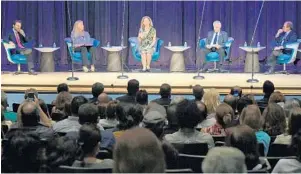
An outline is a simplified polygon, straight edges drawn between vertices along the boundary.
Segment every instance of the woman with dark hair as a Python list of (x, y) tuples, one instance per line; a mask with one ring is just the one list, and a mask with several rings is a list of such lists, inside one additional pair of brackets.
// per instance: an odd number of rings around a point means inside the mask
[(117, 119), (116, 113), (116, 109), (119, 102), (116, 100), (112, 101), (110, 101), (107, 106), (105, 112), (105, 114), (106, 118), (104, 119), (100, 119), (99, 123), (106, 129), (116, 127), (118, 124), (119, 123)]
[(141, 105), (143, 106), (147, 106), (148, 102), (148, 94), (146, 90), (139, 90), (136, 94), (136, 102)]
[(212, 135), (220, 135), (225, 136), (227, 131), (226, 130), (232, 121), (234, 117), (234, 112), (231, 106), (227, 105), (229, 104), (221, 103), (223, 104), (218, 105), (216, 109), (216, 113), (215, 117), (216, 119), (216, 123), (212, 126), (207, 128), (203, 128), (202, 131), (206, 133), (208, 133)]
[(299, 129), (297, 133), (293, 135), (291, 143), (291, 146), (295, 153), (297, 157), (297, 159), (280, 159), (274, 168), (272, 172), (273, 173), (301, 173), (301, 129)]
[(49, 119), (50, 117), (47, 105), (44, 100), (40, 99), (37, 100), (39, 100), (39, 104), (44, 113), (46, 114)]
[(63, 119), (68, 116), (70, 116), (70, 106), (72, 99), (72, 95), (68, 92), (62, 91), (64, 92), (60, 92), (56, 98), (55, 102), (55, 106), (52, 109), (52, 113), (51, 117), (53, 117), (54, 114), (61, 114), (60, 119), (55, 119), (55, 121), (59, 121)]
[(43, 145), (38, 135), (18, 130), (14, 130), (11, 134), (7, 136), (5, 140), (2, 140), (2, 157), (1, 172), (8, 173), (32, 173), (45, 172), (41, 170), (44, 165), (45, 167), (45, 155), (43, 152)]
[(264, 119), (264, 121), (263, 130), (271, 136), (276, 136), (284, 133), (286, 128), (286, 122), (285, 113), (282, 107), (275, 103), (269, 103), (267, 107), (264, 111), (262, 115)]
[(292, 135), (296, 134), (301, 127), (301, 108), (297, 108), (297, 107), (292, 109), (289, 115), (288, 126), (288, 131), (285, 133), (278, 135), (277, 136), (274, 142), (276, 144), (287, 144), (287, 145), (291, 143)]
[(259, 170), (267, 168), (267, 161), (259, 159), (258, 145), (256, 135), (254, 130), (248, 126), (246, 125), (240, 125), (236, 127), (230, 128), (229, 132), (230, 132), (228, 136), (226, 138), (226, 146), (229, 146), (237, 148), (243, 152), (246, 158), (245, 160), (247, 167), (248, 170)]
[(78, 142), (80, 146), (82, 152), (79, 161), (77, 160), (74, 162), (72, 166), (76, 167), (97, 168), (112, 168), (113, 166), (113, 162), (111, 159), (107, 159), (101, 160), (96, 158), (97, 153), (98, 154), (100, 146), (101, 135), (100, 131), (96, 125), (92, 124), (85, 124), (80, 128), (79, 133), (79, 137)]

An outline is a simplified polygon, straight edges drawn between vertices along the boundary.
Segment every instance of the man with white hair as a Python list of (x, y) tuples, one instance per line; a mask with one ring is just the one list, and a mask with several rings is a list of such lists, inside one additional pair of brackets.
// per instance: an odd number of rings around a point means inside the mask
[(286, 21), (283, 25), (283, 26), (281, 30), (280, 28), (275, 36), (274, 43), (273, 47), (274, 47), (272, 52), (269, 58), (268, 59), (268, 64), (270, 67), (268, 71), (264, 74), (270, 74), (274, 73), (274, 69), (276, 64), (276, 58), (282, 54), (288, 54), (292, 52), (292, 49), (286, 49), (286, 45), (292, 43), (297, 42), (297, 37), (296, 33), (292, 30), (293, 28), (293, 23), (290, 21)]
[[(220, 21), (214, 21), (213, 24), (213, 31), (209, 31), (206, 40), (206, 48), (202, 49), (203, 54), (202, 55), (204, 61), (203, 66), (203, 71), (207, 71), (208, 67), (207, 69), (206, 63), (207, 63), (205, 58), (208, 53), (212, 52), (216, 52), (219, 54), (220, 60), (220, 64), (223, 64), (223, 60), (225, 56), (225, 48), (224, 50), (225, 44), (228, 40), (228, 36), (227, 32), (223, 31), (221, 31), (221, 27), (222, 25)], [(219, 68), (219, 63), (218, 65), (218, 70)]]

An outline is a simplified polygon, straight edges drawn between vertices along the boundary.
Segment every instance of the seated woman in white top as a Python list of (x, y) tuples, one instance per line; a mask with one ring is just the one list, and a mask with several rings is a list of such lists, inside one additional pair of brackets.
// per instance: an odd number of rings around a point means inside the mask
[(285, 144), (289, 145), (291, 143), (291, 139), (292, 135), (296, 134), (299, 129), (301, 129), (301, 108), (293, 108), (290, 113), (289, 115), (288, 126), (288, 132), (277, 136), (274, 142), (276, 144)]

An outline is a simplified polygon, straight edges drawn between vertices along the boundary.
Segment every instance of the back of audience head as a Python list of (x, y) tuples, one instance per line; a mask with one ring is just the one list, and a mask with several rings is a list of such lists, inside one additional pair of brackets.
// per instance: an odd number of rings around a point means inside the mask
[(164, 173), (165, 169), (165, 162), (164, 153), (161, 144), (155, 135), (150, 131), (144, 128), (134, 128), (124, 132), (120, 138), (118, 139), (114, 149), (113, 158), (115, 163), (114, 164), (113, 173)]
[(234, 96), (230, 94), (226, 95), (223, 102), (227, 104), (232, 107), (233, 111), (235, 112), (237, 109), (237, 103), (238, 99)]
[(197, 126), (198, 123), (202, 122), (205, 118), (201, 118), (200, 115), (202, 115), (201, 112), (197, 106), (196, 102), (185, 99), (177, 105), (177, 117), (179, 122), (179, 126), (182, 128), (188, 128), (192, 129)]
[(215, 115), (217, 123), (221, 125), (224, 129), (225, 128), (231, 123), (234, 118), (234, 112), (232, 108), (232, 107), (227, 104), (223, 103), (221, 103), (216, 109), (216, 115)]
[(239, 99), (242, 95), (242, 91), (241, 87), (237, 86), (235, 86), (231, 88), (230, 94), (234, 96), (235, 97), (239, 97)]
[(128, 111), (127, 113), (127, 117), (131, 117), (129, 118), (133, 120), (133, 124), (135, 124), (132, 126), (138, 126), (141, 122), (143, 118), (143, 107), (137, 104), (135, 105), (131, 105), (131, 106)]
[(44, 155), (41, 150), (43, 146), (38, 135), (20, 130), (17, 130), (12, 132), (7, 138), (3, 146), (2, 163), (2, 167), (1, 171), (6, 173), (37, 173), (41, 171), (41, 167), (46, 164), (43, 161), (43, 157)]
[(79, 139), (78, 141), (82, 152), (80, 160), (82, 161), (81, 166), (84, 167), (85, 165), (85, 163), (84, 158), (87, 157), (96, 157), (96, 156), (99, 151), (100, 146), (101, 134), (99, 129), (96, 125), (92, 124), (83, 124), (79, 131)]
[(181, 96), (176, 96), (171, 100), (170, 105), (175, 105), (179, 103), (185, 99), (185, 97)]
[(268, 103), (278, 103), (285, 102), (285, 98), (283, 94), (281, 92), (277, 91), (275, 92), (273, 92), (270, 97)]
[(275, 89), (274, 85), (271, 81), (267, 80), (266, 80), (263, 85), (263, 93), (269, 97), (274, 91)]
[[(132, 104), (127, 105), (123, 106), (119, 103), (116, 108), (116, 113), (117, 119), (119, 122), (117, 126), (118, 129), (121, 130), (125, 130), (130, 128), (134, 126), (134, 121), (132, 116), (128, 116), (127, 110), (129, 110), (132, 106)], [(126, 108), (124, 107), (128, 107), (128, 109)]]
[(202, 164), (202, 171), (205, 173), (246, 173), (247, 169), (245, 163), (245, 155), (239, 150), (235, 148), (229, 147), (216, 147), (211, 149), (210, 149), (205, 158)]
[(105, 93), (101, 93), (100, 96), (99, 94), (97, 99), (98, 99), (97, 103), (98, 101), (98, 105), (105, 105), (109, 103), (110, 101), (110, 100), (109, 96)]
[(288, 123), (288, 133), (289, 135), (293, 135), (297, 133), (301, 128), (301, 108), (293, 108), (290, 113)]
[(128, 95), (132, 96), (136, 96), (136, 94), (139, 90), (139, 81), (135, 79), (132, 79), (128, 81), (127, 90), (128, 91)]
[(95, 104), (88, 103), (84, 103), (86, 104), (83, 104), (79, 107), (78, 112), (79, 119), (79, 123), (83, 125), (83, 124), (88, 123), (93, 124), (97, 124), (99, 120), (98, 110), (97, 106), (93, 105)]
[(27, 99), (28, 98), (28, 94), (30, 93), (34, 93), (34, 95), (37, 99), (38, 97), (38, 91), (37, 90), (33, 88), (30, 88), (26, 90), (24, 95), (24, 99)]
[(117, 118), (116, 113), (116, 109), (118, 105), (119, 102), (115, 100), (114, 101), (110, 101), (107, 106), (106, 109), (106, 114), (105, 114), (107, 119), (112, 120), (116, 119)]
[(264, 131), (268, 133), (270, 136), (274, 136), (279, 135), (285, 132), (286, 126), (286, 120), (285, 113), (282, 107), (275, 103), (269, 103), (268, 105), (263, 112), (262, 117), (263, 115), (264, 121), (264, 126), (263, 124)]
[(69, 103), (71, 103), (72, 99), (72, 95), (68, 92), (62, 91), (64, 92), (60, 92), (57, 96), (55, 101), (55, 105), (56, 109), (62, 110), (64, 109), (66, 104)]
[(203, 97), (204, 93), (204, 91), (203, 87), (200, 86), (200, 85), (197, 85), (193, 86), (193, 94), (195, 98), (195, 100), (201, 101)]
[(67, 84), (66, 83), (62, 83), (58, 85), (57, 87), (57, 91), (58, 95), (59, 93), (64, 91), (65, 92), (69, 92), (69, 88)]
[(284, 105), (284, 109), (286, 114), (286, 117), (288, 117), (290, 112), (293, 108), (300, 107), (299, 101), (294, 98), (288, 100), (286, 100)]
[(71, 106), (71, 112), (72, 116), (78, 116), (79, 107), (84, 104), (89, 102), (88, 101), (84, 96), (76, 96), (72, 99)]
[(166, 113), (167, 113), (168, 126), (171, 127), (173, 127), (177, 129), (179, 128), (179, 124), (178, 119), (176, 115), (176, 111), (177, 107), (176, 105), (170, 105), (167, 109)]
[(207, 109), (206, 105), (202, 102), (200, 101), (196, 101), (197, 106), (200, 112), (199, 114), (200, 120), (200, 122), (198, 123), (200, 123), (206, 118), (208, 113), (207, 114)]
[(104, 85), (101, 83), (97, 82), (93, 84), (92, 87), (92, 94), (94, 98), (97, 98), (102, 92), (103, 94), (104, 89)]
[(43, 112), (49, 117), (50, 117), (47, 105), (44, 100), (40, 99), (39, 100), (39, 104)]
[(241, 97), (237, 102), (237, 110), (240, 115), (241, 113), (245, 107), (247, 107), (249, 105), (255, 104), (250, 98), (245, 95)]
[(26, 126), (37, 126), (39, 121), (40, 121), (39, 109), (38, 108), (34, 102), (25, 102), (21, 107), (20, 112), (21, 120), (21, 124), (19, 125)]
[(215, 88), (211, 88), (209, 91), (205, 92), (204, 97), (203, 95), (203, 100), (207, 108), (208, 112), (208, 114), (215, 113), (216, 108), (220, 103), (220, 96), (218, 92)]
[(148, 103), (148, 94), (146, 90), (139, 90), (136, 94), (136, 102), (139, 104), (143, 105), (147, 105)]
[(170, 98), (171, 96), (171, 86), (169, 84), (165, 83), (161, 85), (159, 93), (160, 94), (162, 98)]
[(244, 154), (246, 158), (246, 163), (248, 170), (252, 170), (259, 162), (259, 154), (258, 150), (257, 139), (255, 133), (253, 129), (246, 125), (241, 125), (231, 128), (230, 133), (226, 138), (226, 146), (229, 146), (234, 147), (242, 151)]
[(261, 113), (257, 105), (249, 105), (245, 108), (244, 108), (240, 116), (240, 123), (243, 124), (247, 125), (256, 131), (258, 131), (262, 128), (264, 120), (263, 119), (261, 116)]

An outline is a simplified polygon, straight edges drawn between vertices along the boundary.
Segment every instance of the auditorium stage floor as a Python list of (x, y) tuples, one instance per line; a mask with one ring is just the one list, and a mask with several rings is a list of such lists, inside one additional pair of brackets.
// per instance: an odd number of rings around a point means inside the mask
[[(146, 89), (150, 93), (157, 93), (161, 84), (164, 83), (169, 83), (172, 87), (172, 94), (188, 94), (192, 92), (191, 87), (196, 84), (199, 84), (208, 89), (213, 87), (218, 89), (223, 94), (228, 93), (230, 88), (235, 85), (238, 85), (242, 87), (245, 93), (253, 92), (255, 94), (262, 94), (262, 85), (265, 80), (271, 80), (275, 85), (277, 90), (279, 90), (287, 95), (292, 95), (301, 94), (301, 74), (295, 74), (288, 75), (280, 74), (267, 75), (261, 74), (255, 74), (255, 78), (259, 79), (259, 83), (250, 84), (245, 81), (251, 77), (250, 73), (206, 73), (202, 75), (206, 78), (203, 80), (193, 80), (194, 73), (126, 73), (129, 77), (129, 79), (135, 79), (139, 80), (142, 89)], [(26, 89), (31, 87), (35, 88), (40, 92), (56, 92), (56, 86), (60, 83), (67, 83), (70, 87), (71, 92), (78, 93), (86, 93), (91, 91), (91, 85), (96, 82), (102, 82), (105, 86), (105, 91), (108, 93), (122, 93), (126, 92), (127, 79), (117, 79), (117, 76), (121, 73), (103, 73), (105, 72), (90, 73), (76, 72), (75, 75), (80, 79), (77, 81), (67, 81), (66, 78), (70, 76), (71, 72), (53, 72), (51, 73), (41, 73), (35, 76), (26, 74), (15, 75), (9, 74), (2, 74), (1, 86), (4, 91), (9, 92), (22, 92)]]

